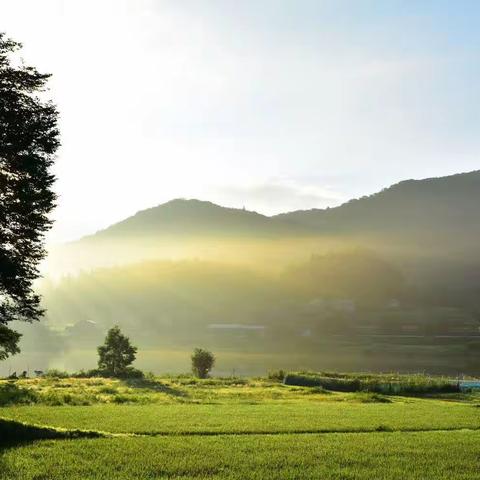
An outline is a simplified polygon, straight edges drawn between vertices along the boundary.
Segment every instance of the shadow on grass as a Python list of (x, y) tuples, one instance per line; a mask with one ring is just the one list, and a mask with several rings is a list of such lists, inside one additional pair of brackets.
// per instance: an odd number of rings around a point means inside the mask
[(144, 379), (124, 379), (123, 381), (127, 386), (131, 388), (146, 389), (162, 393), (176, 397), (188, 397), (188, 394), (184, 391), (166, 384), (159, 381), (147, 379), (143, 378)]
[(84, 430), (74, 429), (70, 430), (50, 427), (46, 426), (32, 425), (10, 419), (0, 418), (0, 451), (34, 441), (39, 440), (69, 439), (82, 438), (99, 438), (107, 436), (104, 433), (90, 430)]
[(73, 430), (57, 429), (52, 427), (32, 425), (8, 419), (0, 418), (0, 478), (19, 478), (17, 470), (15, 466), (8, 463), (4, 456), (8, 450), (27, 445), (36, 441), (45, 440), (69, 439), (82, 438), (98, 438), (106, 436), (103, 433), (94, 431)]

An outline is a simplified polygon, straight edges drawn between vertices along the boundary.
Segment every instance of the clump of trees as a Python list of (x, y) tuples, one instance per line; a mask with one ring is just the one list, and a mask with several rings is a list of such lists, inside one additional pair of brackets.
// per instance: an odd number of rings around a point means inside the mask
[(195, 348), (195, 349), (191, 357), (192, 365), (192, 370), (195, 376), (199, 378), (206, 378), (212, 369), (215, 363), (215, 356), (210, 351), (200, 348)]
[(21, 335), (7, 326), (14, 320), (31, 322), (39, 319), (43, 313), (40, 303), (40, 297), (33, 291), (33, 283), (39, 276), (38, 264), (45, 256), (44, 235), (51, 225), (49, 215), (55, 204), (55, 193), (51, 190), (55, 179), (50, 171), (59, 142), (57, 124), (57, 110), (53, 104), (40, 95), (45, 89), (49, 75), (40, 73), (35, 68), (16, 61), (15, 55), (22, 45), (0, 34), (0, 361), (20, 351), (18, 345)]
[(136, 358), (137, 348), (131, 345), (129, 338), (123, 334), (118, 326), (114, 326), (107, 333), (104, 344), (98, 347), (98, 356), (99, 354), (98, 367), (100, 373), (114, 377), (130, 376), (135, 371), (130, 366)]

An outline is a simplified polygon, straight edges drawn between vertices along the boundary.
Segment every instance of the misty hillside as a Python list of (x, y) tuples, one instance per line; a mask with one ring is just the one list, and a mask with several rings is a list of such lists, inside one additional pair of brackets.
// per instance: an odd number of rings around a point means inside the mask
[[(117, 265), (153, 259), (171, 259), (200, 258), (214, 260), (226, 260), (240, 263), (247, 261), (267, 260), (272, 242), (295, 241), (299, 238), (315, 238), (317, 233), (311, 227), (288, 221), (270, 217), (242, 209), (226, 208), (207, 201), (176, 199), (161, 205), (141, 211), (124, 220), (94, 234), (55, 248), (50, 251), (48, 261), (49, 270), (58, 273), (72, 273), (78, 270)], [(285, 253), (285, 248), (281, 245), (281, 251), (273, 256), (291, 257), (291, 253)], [(292, 251), (290, 245), (287, 250)]]
[(480, 281), (478, 262), (478, 237), (480, 233), (480, 171), (439, 178), (404, 181), (373, 195), (350, 201), (338, 207), (319, 210), (298, 211), (269, 217), (251, 211), (222, 207), (206, 201), (178, 199), (140, 212), (93, 235), (88, 236), (52, 251), (48, 260), (53, 271), (70, 272), (102, 266), (118, 265), (152, 259), (186, 259), (193, 258), (240, 263), (286, 266), (306, 259), (311, 255), (343, 248), (370, 248), (395, 261), (412, 277), (445, 279), (447, 275), (466, 282)]
[(433, 239), (440, 232), (457, 237), (467, 232), (476, 232), (480, 230), (480, 212), (478, 208), (480, 204), (480, 170), (446, 177), (403, 181), (370, 196), (352, 200), (338, 207), (323, 210), (315, 209), (304, 211), (299, 211), (278, 215), (277, 219), (296, 223), (313, 228), (323, 233), (367, 233), (372, 234), (393, 232), (405, 236), (409, 236), (413, 240), (420, 234), (429, 233)]
[[(432, 370), (432, 354), (437, 368), (448, 369), (455, 363), (467, 372), (469, 357), (464, 355), (478, 332), (478, 295), (474, 295), (469, 302), (458, 303), (442, 294), (435, 297), (425, 297), (407, 285), (401, 272), (390, 263), (370, 252), (354, 251), (313, 256), (307, 261), (276, 274), (225, 264), (201, 261), (152, 261), (118, 267), (97, 269), (53, 282), (43, 281), (40, 290), (47, 313), (45, 321), (35, 326), (35, 339), (28, 335), (25, 347), (49, 352), (94, 350), (101, 342), (108, 328), (117, 324), (144, 349), (172, 349), (189, 350), (200, 343), (215, 350), (248, 352), (255, 355), (290, 353), (292, 361), (298, 361), (298, 355), (308, 354), (325, 362), (341, 357), (346, 365), (365, 365), (370, 368), (379, 363), (385, 368), (409, 367), (414, 362)], [(432, 343), (436, 345), (435, 335), (450, 335), (448, 352), (443, 343), (432, 351)], [(453, 357), (456, 352), (461, 354), (460, 360)], [(411, 355), (413, 347), (417, 353), (415, 357)]]
[(237, 236), (253, 236), (258, 237), (285, 234), (293, 234), (310, 230), (310, 227), (304, 227), (287, 219), (283, 220), (268, 217), (255, 212), (239, 209), (222, 207), (211, 202), (192, 199), (175, 199), (164, 204), (138, 212), (134, 215), (99, 232), (92, 236), (86, 237), (82, 241), (110, 238), (148, 236), (176, 235)]
[(207, 201), (178, 199), (140, 212), (89, 237), (85, 237), (82, 241), (131, 237), (175, 235), (252, 236), (256, 238), (283, 235), (311, 235), (339, 233), (373, 233), (393, 231), (414, 237), (417, 232), (444, 232), (458, 235), (458, 229), (473, 231), (480, 229), (480, 170), (446, 177), (403, 181), (373, 195), (351, 200), (339, 207), (292, 212), (270, 217), (246, 210), (223, 207)]
[[(409, 365), (413, 361), (431, 369), (432, 361), (428, 349), (413, 359), (403, 352), (423, 352), (424, 344), (410, 345), (410, 334), (436, 344), (435, 334), (450, 337), (447, 355), (435, 353), (435, 364), (445, 370), (456, 361), (465, 372), (470, 368), (464, 353), (478, 333), (480, 282), (479, 213), (480, 171), (443, 178), (402, 182), (374, 195), (351, 201), (337, 208), (294, 212), (273, 217), (196, 200), (176, 200), (141, 212), (100, 232), (67, 245), (50, 255), (59, 264), (59, 271), (74, 273), (42, 284), (40, 290), (47, 313), (46, 321), (51, 331), (42, 342), (46, 345), (58, 343), (68, 350), (72, 337), (86, 348), (95, 348), (107, 328), (117, 323), (146, 346), (164, 345), (190, 349), (198, 340), (211, 347), (256, 352), (324, 352), (326, 339), (354, 366), (360, 361), (365, 365)], [(360, 345), (365, 340), (369, 347), (352, 355), (352, 345)], [(452, 357), (460, 351), (460, 360)], [(400, 353), (390, 356), (397, 347)]]

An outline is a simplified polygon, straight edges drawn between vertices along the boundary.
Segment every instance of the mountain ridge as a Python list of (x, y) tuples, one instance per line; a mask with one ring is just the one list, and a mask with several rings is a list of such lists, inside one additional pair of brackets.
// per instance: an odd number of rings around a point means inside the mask
[(433, 270), (438, 277), (454, 273), (458, 279), (468, 269), (470, 278), (476, 278), (476, 259), (480, 257), (480, 247), (477, 241), (480, 235), (480, 170), (456, 175), (418, 180), (405, 180), (372, 195), (351, 200), (337, 207), (294, 211), (269, 217), (249, 210), (223, 207), (212, 202), (193, 199), (175, 199), (155, 207), (143, 210), (94, 234), (62, 246), (50, 252), (48, 261), (53, 271), (68, 272), (158, 258), (171, 259), (193, 258), (255, 263), (274, 266), (294, 263), (314, 254), (348, 248), (367, 248), (401, 264), (406, 271), (426, 271), (431, 278)]
[[(460, 193), (472, 195), (472, 189), (476, 190), (480, 201), (480, 170), (445, 176), (403, 180), (370, 195), (351, 199), (340, 205), (333, 207), (296, 210), (269, 216), (243, 208), (225, 207), (208, 200), (177, 198), (150, 208), (140, 210), (133, 215), (96, 232), (68, 243), (74, 243), (114, 235), (137, 235), (142, 228), (144, 234), (216, 233), (243, 234), (251, 232), (256, 235), (269, 234), (284, 234), (290, 231), (294, 234), (317, 234), (331, 227), (343, 230), (347, 225), (339, 225), (343, 222), (356, 225), (366, 220), (360, 217), (368, 209), (378, 210), (378, 202), (383, 202), (387, 199), (398, 202), (395, 208), (389, 205), (391, 212), (396, 214), (391, 219), (396, 222), (419, 216), (418, 210), (425, 215), (421, 202), (431, 201), (433, 196), (434, 202), (454, 206), (457, 214), (459, 209), (464, 209), (469, 206), (464, 203), (460, 205), (454, 200)], [(386, 222), (389, 218), (377, 218), (377, 223)], [(439, 214), (453, 213), (451, 207), (448, 212), (444, 211)], [(431, 226), (431, 221), (425, 224)], [(372, 212), (367, 213), (371, 218)], [(432, 217), (430, 212), (427, 219)]]
[(287, 221), (280, 221), (274, 216), (268, 216), (249, 210), (222, 206), (206, 200), (180, 198), (171, 200), (162, 204), (139, 211), (123, 220), (96, 232), (69, 243), (75, 243), (102, 237), (108, 237), (112, 235), (137, 235), (140, 229), (144, 235), (161, 234), (168, 234), (213, 233), (217, 235), (241, 235), (253, 231), (258, 235), (272, 235), (285, 233), (289, 228), (296, 231), (309, 230), (309, 227), (302, 227), (298, 224)]
[(477, 207), (480, 201), (480, 170), (457, 174), (444, 177), (436, 177), (418, 180), (404, 180), (371, 195), (350, 200), (339, 206), (328, 209), (299, 210), (277, 215), (279, 219), (323, 229), (339, 229), (343, 231), (358, 227), (379, 229), (403, 229), (406, 225), (426, 231), (430, 229), (437, 230), (445, 229), (445, 221), (464, 228), (475, 226), (468, 222), (468, 219), (480, 220)]

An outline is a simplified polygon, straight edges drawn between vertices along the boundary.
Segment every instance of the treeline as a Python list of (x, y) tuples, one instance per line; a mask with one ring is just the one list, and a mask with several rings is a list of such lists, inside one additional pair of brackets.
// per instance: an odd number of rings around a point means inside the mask
[(281, 323), (286, 313), (290, 322), (296, 311), (315, 299), (343, 299), (352, 301), (358, 306), (382, 306), (393, 299), (407, 300), (408, 287), (403, 275), (397, 267), (370, 252), (358, 250), (313, 256), (308, 261), (284, 270), (279, 274), (233, 265), (200, 261), (154, 261), (112, 268), (100, 269), (70, 277), (65, 277), (57, 283), (44, 282), (40, 290), (43, 296), (49, 324), (63, 327), (81, 321), (93, 321), (108, 325), (117, 322), (148, 326), (154, 329), (176, 325), (176, 327), (222, 323)]
[[(95, 328), (103, 334), (112, 324), (118, 324), (130, 331), (145, 331), (147, 336), (172, 335), (191, 338), (197, 330), (205, 331), (205, 327), (225, 324), (254, 325), (279, 328), (305, 324), (318, 325), (330, 331), (328, 322), (334, 326), (384, 316), (394, 323), (396, 316), (392, 309), (402, 309), (402, 319), (410, 318), (409, 322), (425, 324), (429, 308), (436, 319), (446, 315), (453, 318), (448, 308), (465, 308), (465, 315), (476, 316), (478, 295), (463, 304), (458, 301), (459, 292), (449, 296), (444, 287), (434, 290), (412, 284), (398, 266), (368, 250), (350, 250), (312, 256), (308, 261), (284, 269), (280, 274), (235, 265), (201, 261), (153, 261), (118, 267), (100, 269), (65, 278), (56, 283), (45, 281), (40, 289), (47, 312), (46, 324), (78, 338), (87, 335), (95, 336)], [(468, 290), (462, 290), (463, 296), (468, 296)], [(427, 310), (426, 314), (419, 313), (420, 309)], [(448, 313), (441, 314), (441, 308)]]

